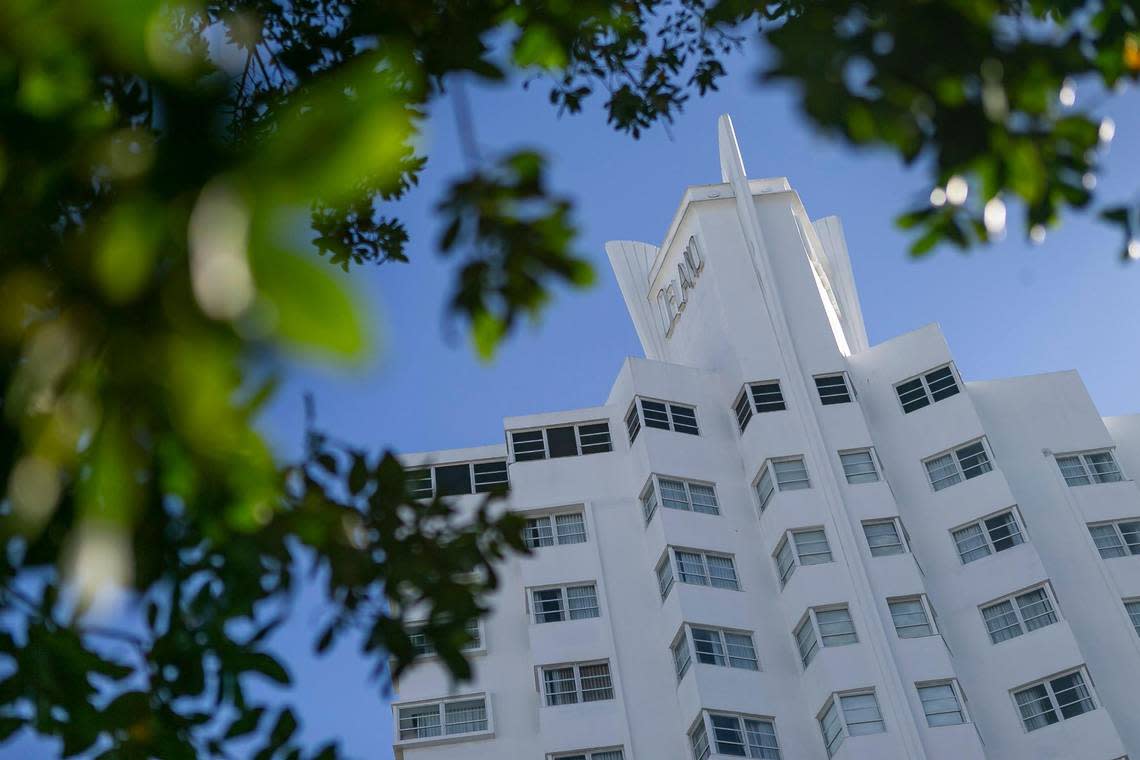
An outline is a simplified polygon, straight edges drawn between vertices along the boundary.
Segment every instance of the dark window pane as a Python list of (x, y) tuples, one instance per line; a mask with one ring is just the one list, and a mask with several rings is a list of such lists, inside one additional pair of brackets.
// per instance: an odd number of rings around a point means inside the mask
[(512, 442), (516, 461), (536, 460), (546, 458), (542, 429), (533, 431), (511, 432)]
[(931, 395), (934, 401), (939, 401), (957, 394), (959, 389), (950, 367), (944, 367), (926, 374), (926, 380), (930, 390)]
[(610, 435), (608, 424), (603, 422), (579, 426), (579, 435), (581, 446), (581, 454), (608, 452), (612, 450)]
[(472, 493), (472, 486), (468, 464), (435, 467), (436, 486), (437, 494), (441, 496)]
[(828, 405), (851, 402), (851, 398), (843, 375), (832, 375), (816, 377), (815, 380), (822, 404)]
[(755, 384), (750, 386), (757, 412), (761, 413), (782, 410), (786, 409), (778, 381), (773, 383)]
[(900, 384), (895, 388), (905, 413), (909, 413), (918, 409), (925, 407), (931, 403), (924, 387), (921, 379), (917, 378)]
[(559, 457), (574, 456), (578, 455), (574, 426), (550, 428), (546, 431), (550, 457), (554, 458)]
[(647, 427), (669, 430), (670, 426), (665, 404), (659, 402), (642, 399), (640, 401), (643, 413), (644, 422)]
[(507, 465), (506, 460), (491, 462), (477, 463), (473, 465), (474, 469), (475, 491), (479, 493), (505, 490), (509, 487)]

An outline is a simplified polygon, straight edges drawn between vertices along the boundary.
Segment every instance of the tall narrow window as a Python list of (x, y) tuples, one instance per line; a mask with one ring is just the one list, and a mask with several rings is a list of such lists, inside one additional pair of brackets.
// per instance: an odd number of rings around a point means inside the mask
[(1057, 455), (1056, 460), (1066, 482), (1070, 487), (1098, 483), (1118, 482), (1123, 480), (1123, 476), (1111, 450), (1104, 450), (1077, 454)]
[(651, 477), (648, 483), (642, 493), (641, 498), (641, 502), (644, 518), (647, 523), (650, 521), (657, 508), (657, 499), (654, 481)]
[(658, 580), (659, 588), (662, 599), (666, 598), (674, 582), (674, 578), (670, 561), (670, 554), (667, 549), (665, 555), (656, 567), (655, 572)]
[(906, 550), (896, 520), (893, 518), (884, 520), (865, 521), (862, 525), (871, 555), (877, 557), (904, 553)]
[(1092, 694), (1085, 682), (1081, 669), (1067, 674), (1044, 680), (1014, 692), (1014, 697), (1020, 713), (1023, 724), (1027, 731), (1033, 731), (1096, 709)]
[(747, 426), (753, 415), (752, 407), (752, 403), (749, 397), (747, 386), (738, 396), (733, 406), (738, 425), (739, 431), (743, 433)]
[(678, 680), (682, 678), (689, 667), (691, 660), (690, 650), (686, 636), (686, 632), (683, 628), (680, 636), (673, 644), (671, 648)]
[(924, 374), (897, 384), (895, 389), (904, 412), (908, 414), (931, 404), (956, 395), (960, 389), (951, 367), (947, 365), (929, 371)]
[(782, 588), (794, 571), (796, 566), (791, 545), (786, 535), (781, 540), (777, 548), (775, 555), (775, 560), (777, 568), (777, 573)]
[(873, 457), (869, 449), (840, 452), (840, 457), (847, 483), (854, 484), (877, 482), (880, 478)]
[(916, 638), (930, 636), (934, 633), (924, 602), (920, 596), (901, 598), (887, 601), (897, 635), (901, 638)]
[(636, 404), (630, 406), (627, 412), (625, 419), (629, 441), (632, 444), (640, 431), (641, 425)]
[(938, 727), (965, 723), (965, 716), (956, 690), (952, 681), (947, 681), (916, 686), (928, 725), (932, 727)]
[(693, 752), (694, 760), (707, 760), (711, 754), (711, 750), (706, 731), (703, 719), (691, 730), (689, 736), (691, 745)]
[(754, 486), (759, 502), (761, 513), (765, 510), (775, 490), (770, 468), (766, 463), (761, 473)]
[(844, 374), (823, 375), (815, 377), (815, 381), (822, 405), (830, 405), (851, 402), (851, 397)]

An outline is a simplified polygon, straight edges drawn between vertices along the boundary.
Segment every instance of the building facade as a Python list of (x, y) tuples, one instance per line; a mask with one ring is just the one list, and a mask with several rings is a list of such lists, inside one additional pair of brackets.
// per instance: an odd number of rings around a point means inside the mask
[(1101, 419), (1076, 372), (965, 383), (936, 324), (869, 347), (840, 224), (834, 217), (812, 222), (786, 179), (748, 180), (730, 120), (719, 123), (722, 183), (689, 187), (660, 247), (625, 240), (606, 247), (647, 358), (627, 358), (603, 406), (505, 419), (505, 444), (409, 456), (423, 492), (472, 500), (508, 480), (510, 508), (526, 514), (533, 555), (505, 565), (493, 615), (481, 622), (472, 649), (474, 680), (457, 685), (428, 653), (401, 678), (393, 711), (396, 757), (408, 760), (702, 760), (723, 757), (785, 758), (1080, 759), (1140, 758), (1140, 492), (1131, 477), (1140, 472), (1140, 417)]

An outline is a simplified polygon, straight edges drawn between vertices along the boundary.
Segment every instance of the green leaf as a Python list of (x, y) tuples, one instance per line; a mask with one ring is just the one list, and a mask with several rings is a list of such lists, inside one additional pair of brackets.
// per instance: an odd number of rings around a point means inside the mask
[(246, 735), (254, 731), (257, 727), (262, 717), (266, 711), (264, 707), (256, 707), (245, 711), (241, 714), (230, 724), (225, 733), (225, 739), (231, 739)]
[(345, 282), (325, 267), (308, 258), (281, 248), (265, 247), (254, 254), (252, 261), (255, 281), (260, 295), (271, 308), (265, 318), (276, 335), (288, 344), (303, 349), (313, 349), (332, 357), (360, 359), (366, 347), (363, 318), (359, 305)]

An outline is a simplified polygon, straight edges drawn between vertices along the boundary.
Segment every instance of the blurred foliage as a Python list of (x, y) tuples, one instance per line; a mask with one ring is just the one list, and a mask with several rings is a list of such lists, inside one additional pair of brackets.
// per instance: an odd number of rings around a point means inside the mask
[[(716, 89), (730, 54), (759, 33), (772, 53), (764, 79), (795, 83), (810, 120), (853, 143), (883, 146), (932, 167), (937, 192), (902, 218), (921, 253), (945, 240), (965, 248), (994, 235), (1008, 200), (1022, 199), (1032, 231), (1055, 223), (1064, 209), (1090, 204), (1100, 154), (1113, 129), (1075, 89), (1114, 88), (1140, 74), (1139, 10), (1133, 1), (943, 0), (751, 3), (740, 0), (391, 0), (11, 0), (0, 5), (0, 528), (0, 741), (25, 728), (59, 741), (64, 753), (124, 757), (338, 757), (336, 742), (311, 750), (297, 740), (299, 717), (282, 693), (255, 699), (254, 678), (283, 690), (291, 678), (266, 641), (293, 609), (298, 569), (307, 564), (320, 580), (328, 619), (313, 641), (320, 653), (344, 635), (356, 636), (375, 677), (397, 674), (413, 659), (407, 616), (427, 619), (426, 639), (457, 678), (469, 676), (464, 632), (496, 586), (495, 564), (523, 547), (519, 522), (489, 497), (474, 510), (410, 499), (401, 466), (390, 453), (377, 458), (310, 428), (303, 462), (278, 463), (254, 424), (288, 353), (336, 361), (357, 360), (368, 348), (366, 321), (346, 274), (360, 265), (409, 262), (412, 242), (398, 212), (429, 160), (420, 137), (429, 107), (458, 93), (461, 81), (548, 81), (551, 105), (572, 114), (597, 97), (611, 126), (634, 137), (675, 117), (690, 96)], [(558, 285), (585, 286), (594, 275), (576, 248), (571, 205), (550, 188), (543, 155), (523, 149), (483, 158), (466, 109), (455, 103), (467, 164), (439, 200), (439, 253), (456, 262), (448, 310), (487, 357), (521, 318), (537, 314)], [(1140, 227), (1135, 198), (1101, 212), (1130, 238)], [(91, 607), (117, 587), (127, 604), (110, 620)]]

